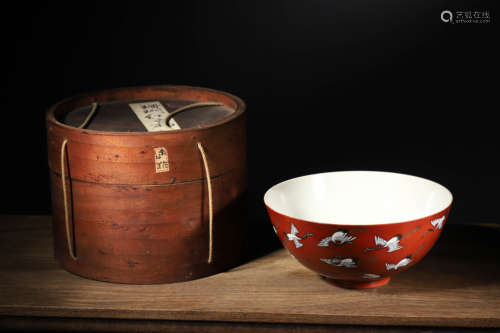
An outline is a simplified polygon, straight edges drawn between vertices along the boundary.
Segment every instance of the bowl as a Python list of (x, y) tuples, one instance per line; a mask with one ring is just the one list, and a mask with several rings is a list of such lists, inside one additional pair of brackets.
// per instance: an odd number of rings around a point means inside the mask
[(451, 192), (440, 184), (420, 177), (398, 173), (374, 171), (343, 171), (315, 174), (294, 178), (280, 183), (270, 188), (264, 195), (264, 201), (274, 229), (283, 245), (298, 262), (317, 273), (336, 286), (360, 289), (377, 287), (387, 284), (393, 275), (406, 270), (422, 259), (432, 247), (439, 237), (447, 219), (453, 199)]

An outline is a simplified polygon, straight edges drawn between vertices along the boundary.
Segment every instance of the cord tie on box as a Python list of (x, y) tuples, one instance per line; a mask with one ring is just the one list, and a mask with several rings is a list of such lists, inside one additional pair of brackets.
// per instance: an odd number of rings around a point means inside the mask
[[(67, 196), (66, 183), (66, 148), (68, 143), (68, 139), (64, 138), (62, 142), (60, 158), (61, 162), (61, 173), (62, 187), (64, 208), (65, 220), (66, 237), (69, 254), (72, 259), (76, 261), (78, 258), (75, 254), (74, 250), (74, 246), (71, 241), (71, 237), (69, 227), (69, 213)], [(86, 126), (95, 113), (98, 107), (98, 105), (95, 101), (92, 105), (91, 110), (84, 121), (78, 128), (82, 129)]]

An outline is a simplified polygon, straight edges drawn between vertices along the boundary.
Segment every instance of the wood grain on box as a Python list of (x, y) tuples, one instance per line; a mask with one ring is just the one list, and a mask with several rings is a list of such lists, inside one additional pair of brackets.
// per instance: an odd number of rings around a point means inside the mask
[[(76, 274), (101, 281), (140, 284), (175, 282), (195, 279), (217, 273), (241, 264), (244, 253), (246, 234), (246, 193), (247, 189), (245, 104), (239, 97), (209, 89), (183, 86), (152, 86), (110, 90), (76, 96), (57, 103), (48, 112), (46, 118), (49, 166), (50, 170), (55, 256), (65, 269)], [(168, 106), (184, 105), (171, 113), (183, 128), (171, 131), (147, 132), (130, 107), (131, 102), (149, 106), (143, 111), (144, 118), (152, 121), (155, 127), (168, 119), (152, 117), (151, 105), (162, 106), (160, 100)], [(79, 111), (88, 107), (91, 100), (95, 114), (87, 117), (90, 121), (85, 128), (69, 126), (66, 122), (76, 123), (71, 114), (88, 115)], [(142, 126), (142, 131), (137, 131), (135, 124)]]

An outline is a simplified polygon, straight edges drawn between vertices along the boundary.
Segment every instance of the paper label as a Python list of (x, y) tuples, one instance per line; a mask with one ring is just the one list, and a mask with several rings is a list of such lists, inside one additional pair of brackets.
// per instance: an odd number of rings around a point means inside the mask
[(129, 105), (143, 125), (144, 125), (148, 132), (165, 131), (180, 129), (179, 125), (177, 124), (175, 120), (171, 118), (169, 121), (169, 126), (166, 125), (165, 121), (169, 113), (163, 105), (158, 101), (150, 101), (152, 102), (136, 103), (129, 104)]
[(156, 173), (164, 172), (168, 172), (169, 170), (168, 154), (166, 149), (163, 147), (157, 147), (159, 148), (154, 148), (155, 154), (154, 158)]

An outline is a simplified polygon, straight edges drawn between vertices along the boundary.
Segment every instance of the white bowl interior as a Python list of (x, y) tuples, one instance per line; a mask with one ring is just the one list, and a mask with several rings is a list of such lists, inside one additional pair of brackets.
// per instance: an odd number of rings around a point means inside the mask
[(280, 183), (269, 189), (264, 196), (264, 203), (276, 212), (295, 218), (319, 223), (336, 224), (363, 225), (384, 224), (414, 220), (437, 213), (448, 207), (452, 201), (452, 195), (448, 189), (438, 183), (422, 178), (414, 176), (389, 172), (367, 171), (342, 171), (309, 175), (291, 179)]

